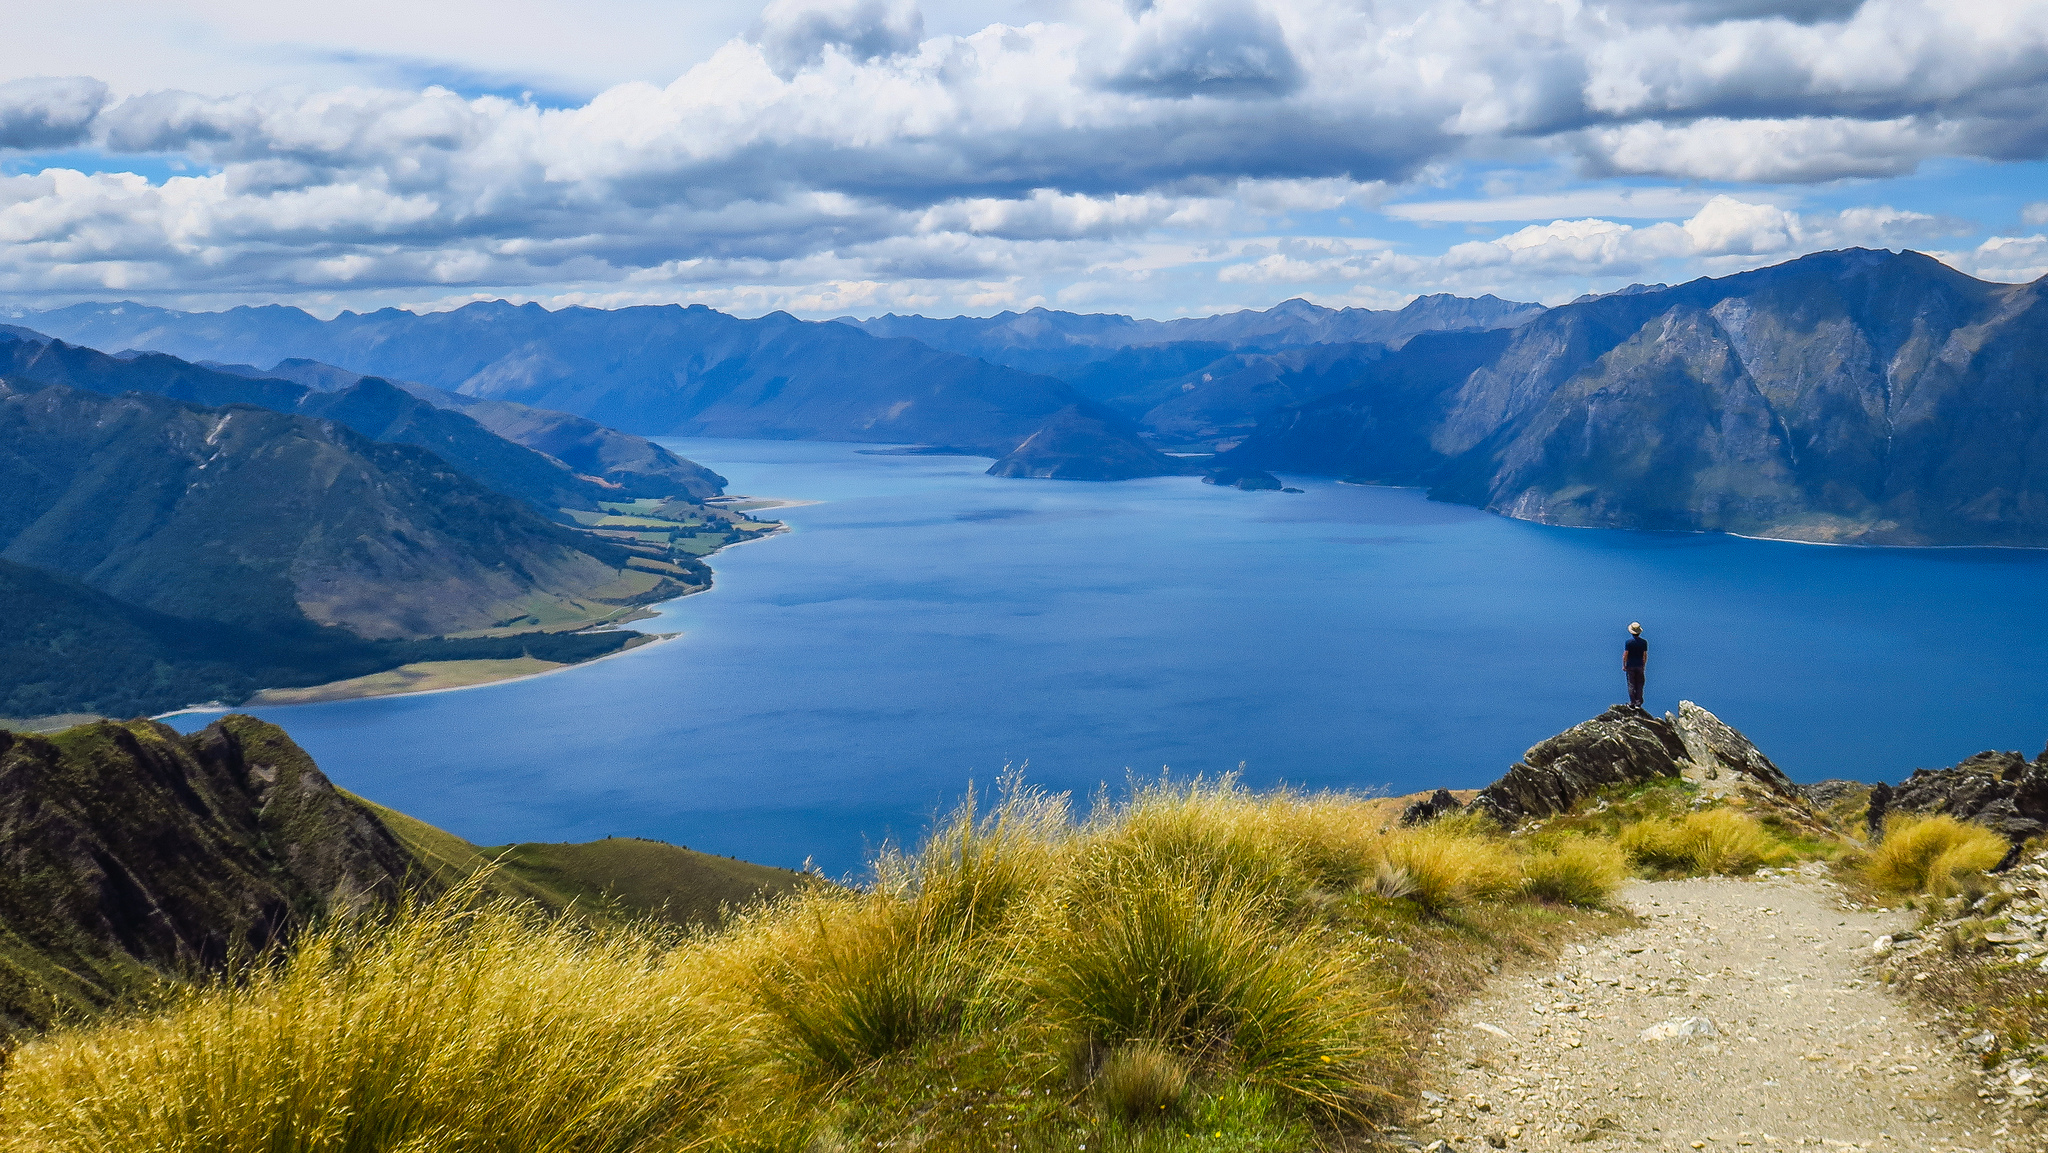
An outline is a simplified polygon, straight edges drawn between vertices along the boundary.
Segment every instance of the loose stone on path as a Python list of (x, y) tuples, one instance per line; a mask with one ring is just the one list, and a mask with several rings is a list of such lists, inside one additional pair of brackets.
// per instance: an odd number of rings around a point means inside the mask
[(1702, 879), (1635, 884), (1623, 896), (1644, 926), (1568, 952), (1549, 970), (1507, 977), (1448, 1019), (1431, 1044), (1433, 1075), (1409, 1143), (1448, 1150), (1784, 1149), (1810, 1148), (1992, 1153), (2036, 1153), (2035, 1138), (2002, 1130), (1997, 1116), (1981, 1107), (1963, 1049), (1913, 1017), (1873, 976), (1874, 941), (1907, 928), (1906, 914), (1848, 910), (1833, 884), (1812, 873), (1766, 880)]

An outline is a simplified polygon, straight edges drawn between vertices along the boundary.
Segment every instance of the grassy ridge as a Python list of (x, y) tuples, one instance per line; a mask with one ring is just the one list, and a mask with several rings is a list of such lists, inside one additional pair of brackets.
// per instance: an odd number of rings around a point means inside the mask
[[(299, 945), (288, 965), (194, 992), (161, 1016), (53, 1035), (16, 1052), (0, 1104), (6, 1149), (71, 1150), (841, 1150), (892, 1143), (931, 1150), (1094, 1148), (1235, 1150), (1301, 1148), (1320, 1132), (1358, 1131), (1395, 1113), (1420, 1027), (1441, 1004), (1520, 951), (1540, 951), (1605, 916), (1528, 897), (1518, 871), (1531, 854), (1479, 826), (1383, 831), (1379, 805), (1344, 796), (1248, 793), (1228, 784), (1142, 787), (1126, 802), (1077, 818), (1062, 799), (1014, 787), (990, 814), (964, 808), (918, 854), (884, 853), (864, 889), (812, 886), (685, 938), (657, 925), (548, 921), (518, 903), (488, 901), (490, 886), (584, 896), (598, 872), (650, 872), (663, 847), (613, 841), (586, 847), (518, 846), (450, 897), (385, 919), (334, 926)], [(387, 811), (380, 814), (419, 856), (461, 875), (493, 854)], [(611, 889), (621, 903), (644, 899), (622, 880)]]
[(171, 1011), (132, 1022), (54, 1034), (15, 1053), (0, 1102), (0, 1150), (45, 1153), (144, 1151), (516, 1150), (843, 1153), (866, 1149), (1247, 1153), (1350, 1145), (1401, 1119), (1420, 1043), (1439, 1012), (1505, 965), (1628, 920), (1601, 907), (1629, 873), (1737, 872), (1814, 855), (1797, 836), (1672, 784), (1610, 793), (1576, 815), (1508, 836), (1482, 819), (1459, 815), (1417, 828), (1387, 828), (1384, 803), (1344, 795), (1246, 792), (1229, 781), (1146, 785), (1087, 814), (1013, 782), (985, 814), (971, 799), (915, 853), (882, 852), (865, 887), (799, 886), (713, 926), (692, 930), (620, 917), (552, 921), (535, 910), (609, 894), (619, 912), (651, 911), (643, 882), (681, 850), (636, 841), (485, 850), (386, 810), (379, 814), (419, 857), (463, 880), (453, 894), (388, 917), (329, 926), (280, 967), (189, 993)]
[(581, 843), (526, 843), (483, 848), (416, 818), (352, 795), (352, 799), (367, 808), (442, 886), (460, 886), (480, 877), (486, 893), (531, 904), (556, 915), (574, 912), (581, 921), (611, 924), (647, 921), (678, 926), (705, 925), (719, 920), (722, 910), (739, 908), (810, 883), (804, 874), (700, 852), (658, 841), (616, 837)]

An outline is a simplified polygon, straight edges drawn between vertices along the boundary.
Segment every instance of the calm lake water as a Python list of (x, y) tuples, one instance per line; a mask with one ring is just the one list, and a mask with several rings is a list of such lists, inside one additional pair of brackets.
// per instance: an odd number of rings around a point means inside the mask
[(1618, 661), (1627, 621), (1641, 619), (1652, 644), (1648, 704), (1660, 712), (1692, 698), (1744, 731), (1795, 778), (1892, 779), (1991, 747), (2037, 750), (2048, 734), (2047, 554), (2019, 550), (1851, 550), (1708, 536), (1546, 528), (1428, 501), (1419, 493), (1292, 478), (1307, 494), (1240, 493), (1181, 478), (1102, 484), (985, 478), (986, 459), (872, 456), (838, 444), (683, 439), (667, 443), (730, 477), (732, 492), (821, 501), (779, 513), (794, 531), (713, 557), (718, 585), (637, 626), (683, 638), (547, 677), (443, 694), (252, 710), (284, 726), (342, 786), (485, 844), (641, 835), (774, 864), (852, 871), (882, 837), (916, 840), (934, 812), (1024, 761), (1032, 781), (1080, 795), (1170, 766), (1176, 775), (1242, 770), (1248, 783), (1393, 790), (1483, 786), (1535, 742), (1626, 698)]

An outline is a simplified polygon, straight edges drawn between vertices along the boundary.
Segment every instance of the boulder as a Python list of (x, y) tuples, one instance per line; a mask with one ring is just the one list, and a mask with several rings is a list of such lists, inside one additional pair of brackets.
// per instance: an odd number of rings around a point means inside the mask
[(1802, 798), (1798, 787), (1745, 737), (1710, 712), (1690, 701), (1681, 701), (1677, 716), (1665, 718), (1674, 722), (1685, 749), (1687, 758), (1708, 780), (1731, 774), (1755, 784), (1786, 799), (1797, 800)]
[(1440, 788), (1431, 796), (1411, 804), (1404, 809), (1401, 818), (1401, 825), (1408, 826), (1423, 824), (1445, 815), (1461, 811), (1464, 807), (1449, 790)]
[(2030, 762), (2019, 752), (1982, 751), (1949, 768), (1934, 770), (1921, 769), (1893, 789), (1888, 808), (1894, 811), (1944, 814), (1990, 827), (2017, 843), (2048, 830), (2048, 749)]

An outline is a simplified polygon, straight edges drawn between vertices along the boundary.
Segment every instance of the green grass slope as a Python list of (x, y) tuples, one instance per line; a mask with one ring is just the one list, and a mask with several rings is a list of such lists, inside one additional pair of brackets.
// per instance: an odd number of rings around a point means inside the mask
[(694, 851), (660, 841), (615, 837), (584, 843), (525, 843), (483, 848), (414, 817), (356, 797), (441, 883), (454, 884), (491, 868), (490, 885), (500, 895), (536, 902), (547, 909), (609, 922), (655, 919), (682, 927), (717, 922), (723, 909), (737, 908), (814, 883), (802, 873)]

